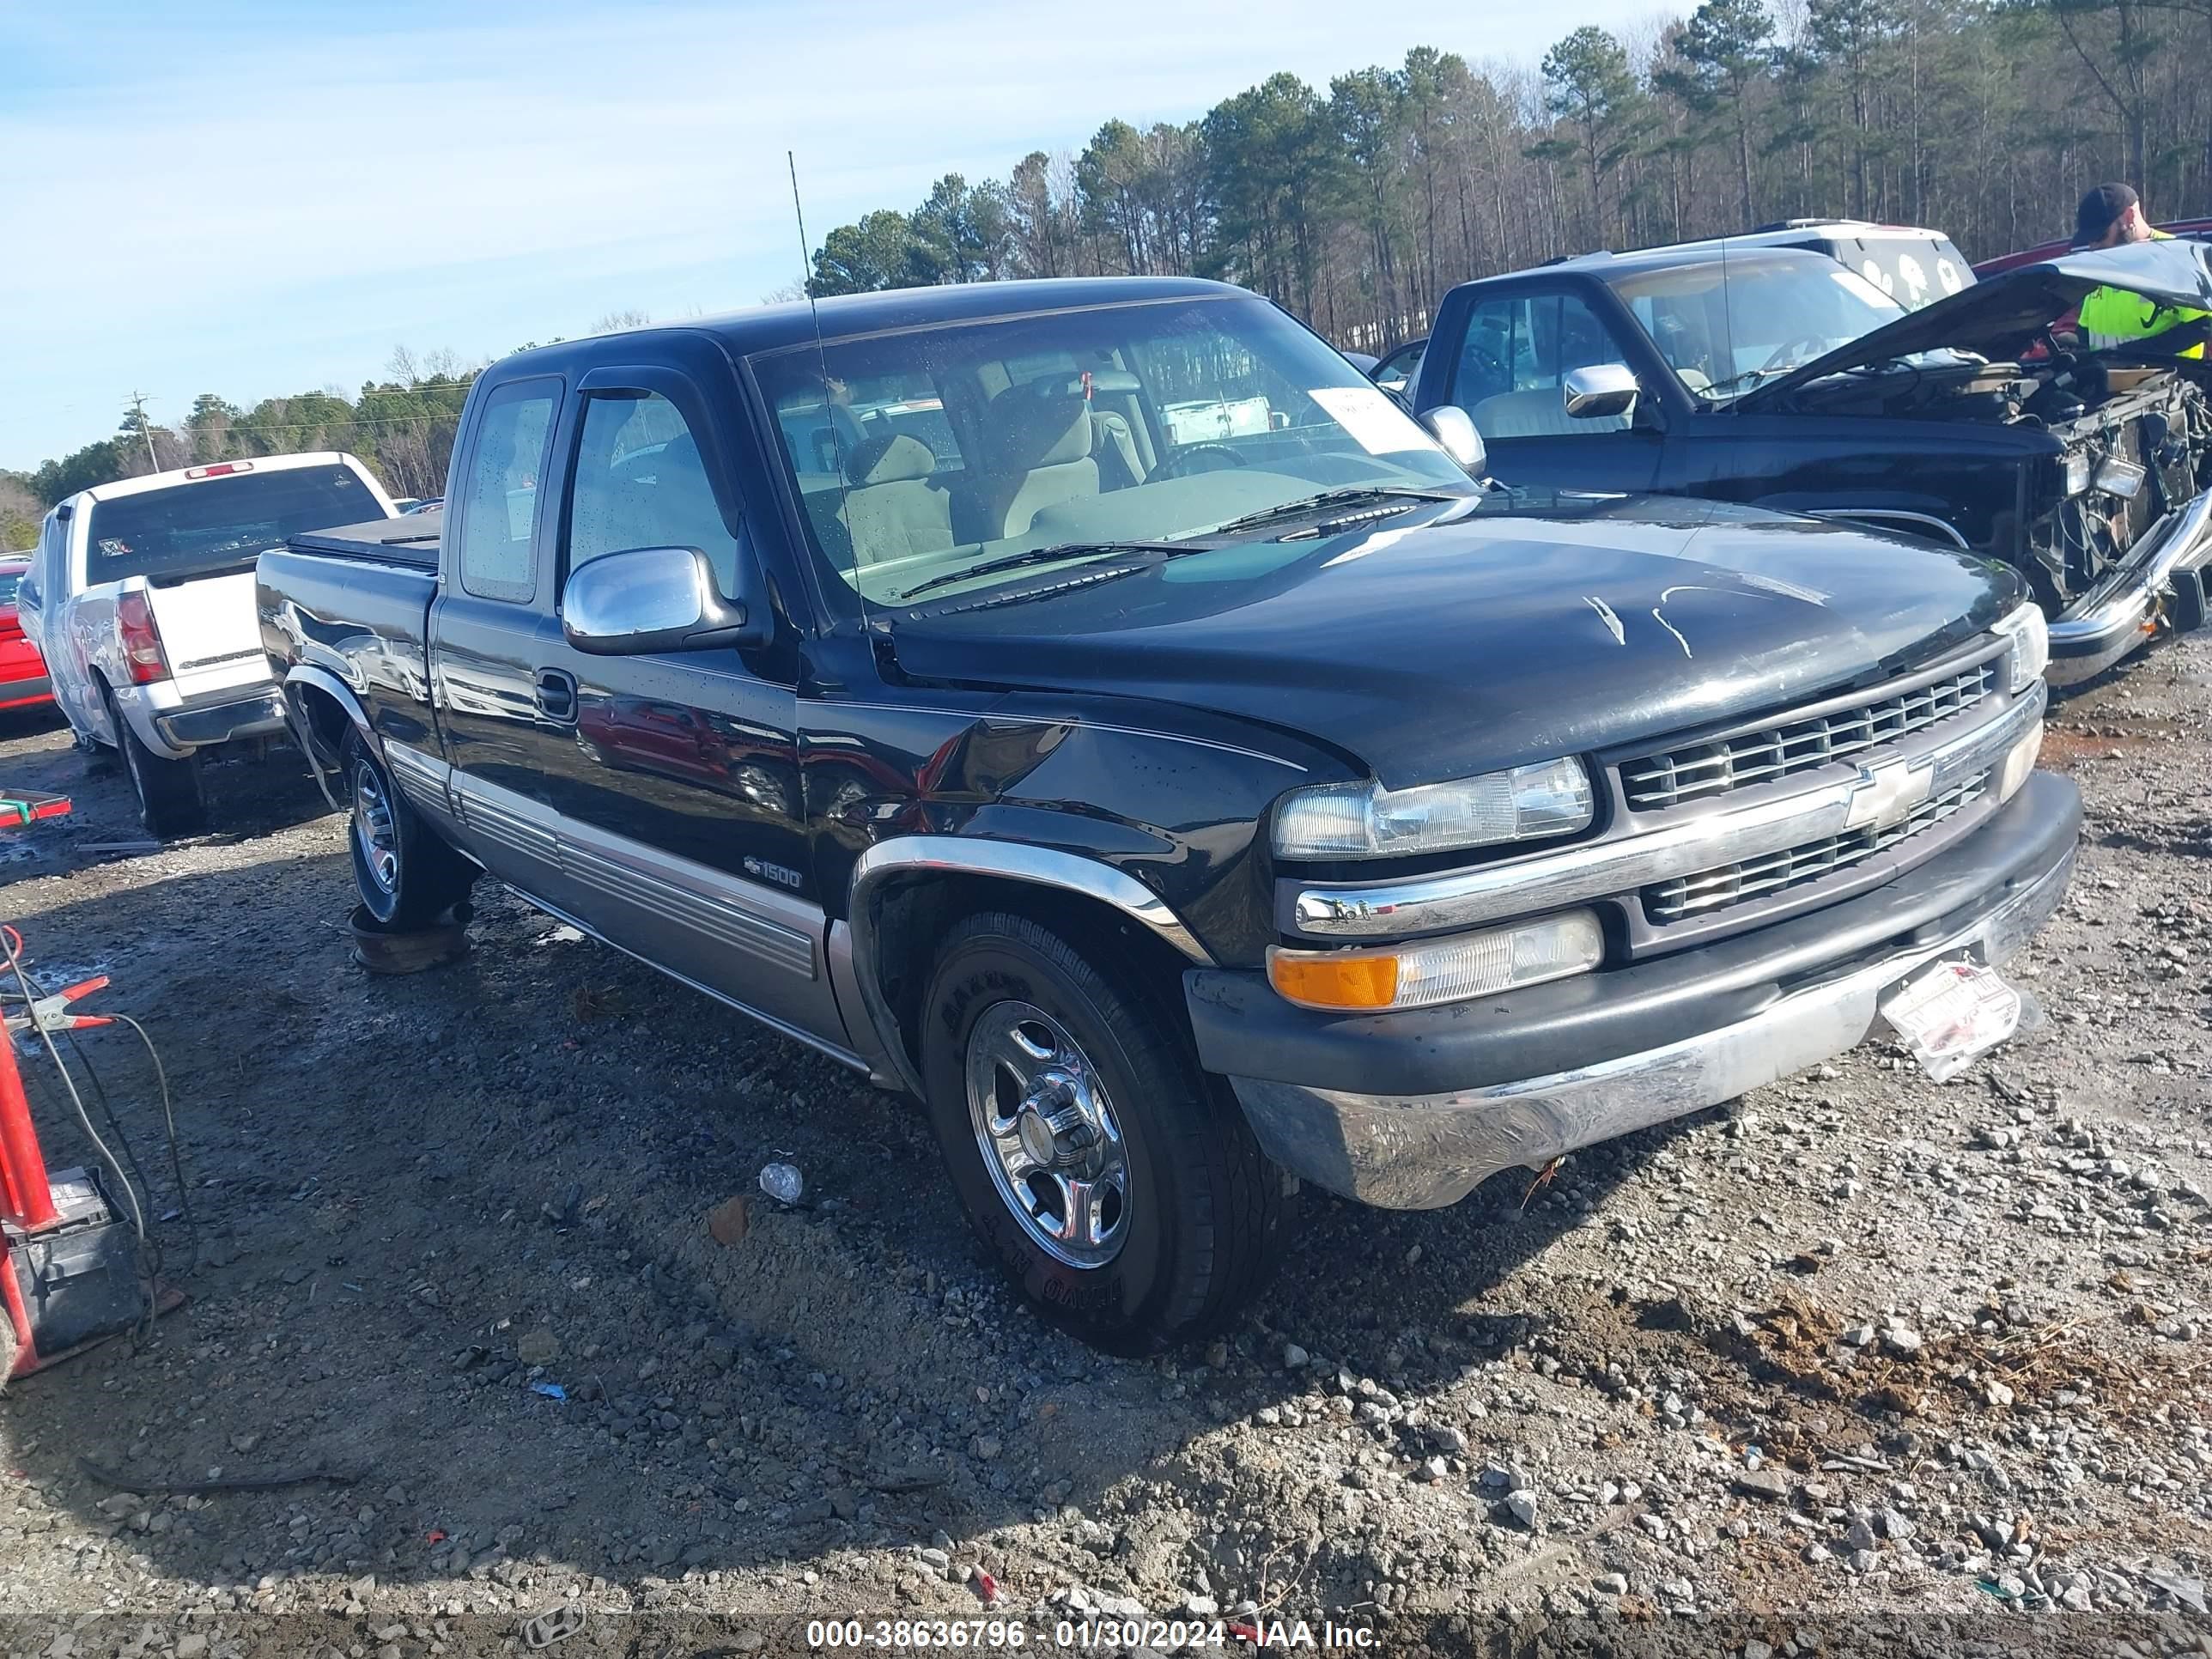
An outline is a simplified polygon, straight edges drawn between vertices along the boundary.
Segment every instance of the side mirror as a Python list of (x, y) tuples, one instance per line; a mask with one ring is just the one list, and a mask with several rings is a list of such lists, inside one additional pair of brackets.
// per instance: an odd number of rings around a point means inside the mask
[(596, 655), (643, 654), (763, 643), (768, 630), (750, 615), (759, 607), (723, 596), (709, 559), (697, 549), (667, 546), (622, 550), (593, 560), (571, 572), (562, 596), (562, 629), (567, 641), (580, 652)]
[(1418, 418), (1450, 458), (1474, 477), (1483, 478), (1486, 470), (1486, 450), (1483, 439), (1468, 413), (1455, 405), (1442, 404), (1423, 412)]
[(1632, 371), (1625, 364), (1616, 362), (1592, 365), (1569, 371), (1563, 380), (1563, 397), (1565, 414), (1571, 418), (1585, 419), (1626, 416), (1632, 411), (1640, 389)]

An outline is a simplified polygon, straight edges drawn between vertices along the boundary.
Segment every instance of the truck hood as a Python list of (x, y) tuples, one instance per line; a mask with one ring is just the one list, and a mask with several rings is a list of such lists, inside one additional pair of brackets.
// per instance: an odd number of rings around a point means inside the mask
[(1985, 629), (2018, 600), (2018, 580), (2002, 566), (1838, 524), (1697, 501), (1498, 492), (1320, 541), (1245, 543), (1020, 602), (893, 614), (888, 627), (899, 669), (918, 679), (1026, 690), (1134, 698), (1231, 714), (1333, 747), (1396, 787), (1628, 742), (1809, 698), (1902, 670)]
[(1773, 406), (1797, 387), (1832, 374), (1936, 349), (1967, 350), (1993, 360), (2012, 360), (2045, 328), (2072, 310), (2094, 289), (2109, 286), (2136, 293), (2162, 306), (2212, 311), (2212, 270), (2207, 270), (2205, 243), (2172, 238), (2104, 250), (2075, 252), (1979, 282), (1868, 333), (1737, 398), (1731, 407), (1746, 411)]

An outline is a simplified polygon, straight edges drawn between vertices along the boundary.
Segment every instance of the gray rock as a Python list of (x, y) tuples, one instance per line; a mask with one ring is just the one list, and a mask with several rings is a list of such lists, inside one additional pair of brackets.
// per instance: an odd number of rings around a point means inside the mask
[(1884, 1508), (1877, 1511), (1876, 1521), (1882, 1535), (1892, 1541), (1900, 1541), (1911, 1538), (1917, 1531), (1917, 1526), (1911, 1519), (1895, 1509)]
[(1736, 1475), (1732, 1483), (1734, 1490), (1743, 1495), (1776, 1503), (1788, 1502), (1790, 1493), (1790, 1483), (1780, 1471), (1767, 1468), (1745, 1471)]
[(1536, 1522), (1537, 1501), (1534, 1493), (1524, 1488), (1510, 1492), (1505, 1500), (1508, 1510), (1521, 1524), (1533, 1527)]
[(1310, 1361), (1310, 1355), (1307, 1350), (1294, 1343), (1285, 1344), (1283, 1354), (1283, 1363), (1285, 1369), (1295, 1370), (1304, 1369)]
[(1626, 1595), (1630, 1583), (1625, 1574), (1612, 1572), (1599, 1576), (1591, 1582), (1593, 1589), (1601, 1595), (1614, 1596)]
[(1875, 1547), (1878, 1539), (1867, 1519), (1853, 1519), (1846, 1531), (1845, 1540), (1854, 1551), (1870, 1550)]

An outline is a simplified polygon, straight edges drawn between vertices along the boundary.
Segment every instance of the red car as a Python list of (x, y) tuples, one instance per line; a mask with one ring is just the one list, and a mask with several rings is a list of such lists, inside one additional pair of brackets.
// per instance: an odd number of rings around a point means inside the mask
[(28, 557), (0, 557), (0, 711), (53, 701), (46, 669), (38, 647), (23, 632), (16, 605), (16, 589), (31, 568)]
[[(2002, 255), (1976, 264), (1973, 268), (1976, 278), (1984, 280), (1999, 274), (2058, 257), (2071, 251), (2070, 240), (2060, 239), (2024, 250)], [(2212, 218), (2199, 218), (2166, 222), (2155, 228), (2179, 237), (2212, 238)]]

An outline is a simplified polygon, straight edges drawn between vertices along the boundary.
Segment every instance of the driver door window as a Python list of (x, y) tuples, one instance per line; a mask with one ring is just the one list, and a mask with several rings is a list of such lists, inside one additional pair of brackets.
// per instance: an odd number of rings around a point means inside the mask
[(707, 553), (725, 594), (737, 591), (738, 544), (721, 514), (693, 433), (676, 404), (657, 393), (594, 393), (586, 401), (579, 439), (566, 533), (566, 566), (569, 571), (609, 553), (645, 547), (693, 547)]
[(1625, 361), (1626, 356), (1611, 333), (1581, 299), (1566, 292), (1517, 295), (1478, 303), (1470, 313), (1449, 399), (1467, 411), (1488, 443), (1530, 437), (1571, 437), (1622, 432), (1631, 427), (1630, 415), (1574, 419), (1565, 414), (1562, 387), (1565, 375), (1577, 368)]

